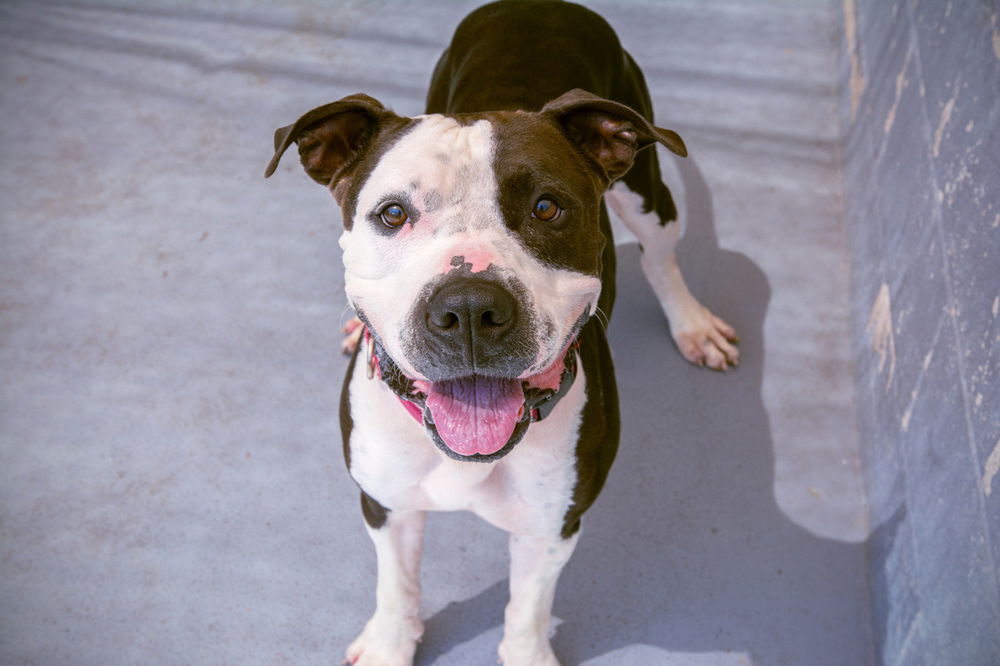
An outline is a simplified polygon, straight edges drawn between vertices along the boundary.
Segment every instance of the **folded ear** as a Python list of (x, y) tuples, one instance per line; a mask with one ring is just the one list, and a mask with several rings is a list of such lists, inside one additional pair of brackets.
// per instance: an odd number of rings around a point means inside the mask
[(622, 177), (631, 168), (636, 152), (658, 141), (679, 156), (686, 157), (687, 151), (683, 141), (676, 132), (656, 127), (649, 122), (638, 112), (627, 106), (595, 95), (580, 89), (573, 89), (542, 107), (541, 113), (552, 116), (559, 122), (568, 138), (579, 145), (602, 169), (610, 182)]
[(318, 183), (327, 186), (335, 186), (364, 152), (380, 126), (390, 119), (399, 119), (396, 115), (386, 109), (378, 100), (363, 94), (355, 94), (308, 111), (293, 124), (276, 130), (274, 137), (275, 153), (265, 172), (265, 178), (272, 175), (285, 151), (293, 142), (297, 143), (300, 160), (307, 174)]

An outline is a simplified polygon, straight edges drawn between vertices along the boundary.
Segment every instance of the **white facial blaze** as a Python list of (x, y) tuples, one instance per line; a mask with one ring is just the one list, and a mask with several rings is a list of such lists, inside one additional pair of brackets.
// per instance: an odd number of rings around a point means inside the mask
[[(345, 267), (345, 286), (350, 302), (365, 314), (392, 358), (409, 377), (421, 378), (405, 354), (401, 342), (411, 311), (428, 282), (452, 269), (452, 257), (462, 256), (475, 273), (492, 265), (525, 284), (532, 302), (520, 305), (533, 311), (537, 331), (533, 332), (541, 351), (526, 375), (537, 373), (556, 360), (571, 328), (584, 310), (592, 311), (601, 287), (598, 278), (563, 269), (553, 269), (542, 264), (505, 225), (498, 205), (498, 186), (493, 165), (495, 142), (493, 126), (484, 119), (467, 126), (442, 115), (418, 117), (418, 124), (386, 152), (359, 192), (351, 227), (340, 239)], [(377, 213), (388, 203), (401, 204), (411, 219), (395, 231), (382, 226)]]

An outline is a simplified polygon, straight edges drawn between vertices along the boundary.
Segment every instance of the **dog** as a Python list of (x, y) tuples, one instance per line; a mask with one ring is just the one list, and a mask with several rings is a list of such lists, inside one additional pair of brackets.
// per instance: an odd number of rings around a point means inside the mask
[(364, 666), (411, 665), (421, 635), (419, 565), (426, 511), (468, 510), (510, 533), (510, 596), (498, 655), (507, 666), (558, 665), (548, 637), (556, 581), (579, 539), (581, 518), (601, 491), (619, 444), (618, 394), (605, 331), (615, 298), (615, 255), (606, 203), (640, 241), (642, 268), (667, 317), (679, 351), (692, 363), (720, 370), (739, 363), (736, 332), (697, 301), (687, 289), (674, 256), (680, 232), (674, 200), (661, 178), (655, 143), (682, 157), (688, 152), (680, 135), (652, 124), (652, 106), (641, 71), (606, 22), (591, 10), (560, 0), (502, 0), (477, 9), (462, 21), (433, 72), (424, 116), (400, 117), (366, 94), (355, 94), (312, 110), (275, 133), (275, 153), (265, 175), (272, 175), (286, 149), (295, 143), (306, 174), (330, 191), (343, 212), (342, 246), (347, 297), (358, 318), (348, 328), (347, 350), (353, 352), (341, 392), (341, 422), (346, 466), (361, 490), (361, 512), (377, 553), (376, 611), (346, 653), (347, 662)]

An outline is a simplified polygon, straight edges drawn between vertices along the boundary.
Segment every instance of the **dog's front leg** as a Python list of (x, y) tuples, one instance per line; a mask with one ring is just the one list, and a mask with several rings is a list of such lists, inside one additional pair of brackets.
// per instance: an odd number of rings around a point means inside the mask
[(605, 194), (605, 200), (629, 230), (635, 234), (642, 248), (641, 267), (668, 320), (674, 340), (685, 359), (694, 364), (720, 370), (739, 364), (739, 352), (735, 344), (738, 340), (735, 330), (698, 301), (688, 289), (677, 262), (675, 250), (681, 236), (681, 229), (678, 222), (661, 223), (655, 212), (643, 212), (643, 199), (623, 184), (617, 184)]
[(549, 633), (552, 607), (558, 578), (563, 567), (569, 559), (578, 541), (579, 532), (568, 539), (564, 539), (557, 535), (541, 537), (512, 534), (510, 538), (511, 567), (510, 574), (510, 600), (505, 613), (504, 636), (499, 648), (500, 659), (507, 666), (559, 666), (551, 647)]
[(357, 666), (410, 666), (424, 627), (419, 617), (420, 601), (419, 571), (426, 514), (421, 511), (392, 511), (385, 514), (384, 521), (378, 528), (367, 524), (368, 531), (375, 545), (377, 558), (376, 610), (361, 634), (349, 647), (346, 654), (346, 661)]

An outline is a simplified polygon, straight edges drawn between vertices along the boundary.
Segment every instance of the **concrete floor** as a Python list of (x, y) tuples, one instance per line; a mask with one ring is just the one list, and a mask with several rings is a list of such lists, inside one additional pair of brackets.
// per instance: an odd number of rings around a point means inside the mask
[[(431, 68), (457, 22), (477, 2), (419, 1), (286, 2), (277, 7), (246, 1), (41, 3), (24, 0), (0, 4), (0, 161), (0, 534), (0, 664), (334, 664), (373, 608), (374, 557), (357, 509), (357, 492), (342, 466), (336, 407), (344, 361), (338, 354), (339, 326), (346, 318), (338, 245), (339, 212), (289, 159), (273, 179), (263, 181), (273, 130), (313, 106), (362, 90), (405, 114), (419, 114)], [(836, 86), (839, 5), (831, 0), (609, 0), (587, 3), (607, 17), (646, 72), (660, 123), (681, 132), (692, 154), (688, 160), (662, 159), (689, 228), (682, 261), (694, 292), (741, 332), (743, 364), (725, 376), (698, 370), (681, 361), (637, 265), (637, 246), (620, 236), (619, 299), (611, 332), (623, 399), (623, 445), (606, 490), (585, 521), (585, 535), (557, 591), (555, 647), (565, 665), (864, 666), (871, 662), (864, 552), (868, 528), (857, 458), (849, 350), (847, 266), (837, 153)], [(506, 536), (466, 514), (432, 516), (423, 571), (426, 636), (416, 663), (464, 666), (494, 663), (506, 593)]]

